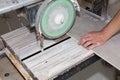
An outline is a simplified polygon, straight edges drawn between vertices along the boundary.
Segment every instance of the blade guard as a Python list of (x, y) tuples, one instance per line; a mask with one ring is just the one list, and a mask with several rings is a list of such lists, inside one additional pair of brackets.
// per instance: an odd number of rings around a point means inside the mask
[[(41, 23), (40, 23), (43, 16), (45, 10), (47, 8), (50, 3), (57, 1), (57, 0), (46, 0), (43, 2), (39, 9), (36, 16), (36, 33), (37, 33), (37, 35), (41, 36), (44, 35), (46, 37), (50, 39), (55, 39), (55, 38), (58, 38), (64, 35), (65, 33), (62, 35), (58, 37), (55, 37), (53, 38), (53, 37), (49, 37), (43, 34), (43, 32), (41, 28), (42, 26), (41, 26)], [(80, 8), (78, 2), (76, 0), (70, 0), (72, 3), (75, 10), (76, 10), (80, 12)], [(72, 22), (73, 25), (74, 21)], [(71, 27), (73, 26), (71, 25)], [(58, 0), (59, 1), (59, 0)], [(75, 18), (74, 18), (75, 19)], [(68, 31), (67, 32), (68, 32)]]

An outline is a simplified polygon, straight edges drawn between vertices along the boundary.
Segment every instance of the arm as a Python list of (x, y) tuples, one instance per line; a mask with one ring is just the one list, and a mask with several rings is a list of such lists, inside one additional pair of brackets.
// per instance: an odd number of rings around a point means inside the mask
[(90, 33), (84, 35), (81, 39), (79, 43), (80, 44), (84, 47), (88, 49), (93, 49), (95, 47), (99, 46), (103, 44), (109, 39), (116, 33), (120, 30), (120, 9), (118, 12), (114, 17), (102, 30), (94, 32), (90, 32)]
[(105, 33), (108, 38), (110, 38), (111, 37), (120, 30), (120, 9), (118, 12), (110, 22), (100, 31), (104, 32), (104, 35)]

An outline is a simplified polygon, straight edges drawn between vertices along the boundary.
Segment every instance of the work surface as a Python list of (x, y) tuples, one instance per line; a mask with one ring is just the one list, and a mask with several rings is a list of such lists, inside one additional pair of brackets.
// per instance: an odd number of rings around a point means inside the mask
[[(95, 53), (96, 54), (103, 59), (112, 65), (116, 68), (120, 70), (120, 35), (119, 33), (113, 37), (103, 45), (98, 47), (94, 49)], [(82, 36), (87, 33), (91, 31), (97, 31), (103, 28), (103, 27), (107, 24), (101, 21), (98, 21), (91, 17), (86, 14), (83, 13), (82, 17), (81, 15), (80, 18), (77, 18), (77, 21), (76, 21), (74, 26), (69, 33), (77, 39), (79, 40), (81, 36)]]
[[(40, 45), (38, 44), (36, 39), (35, 34), (34, 32), (30, 33), (28, 29), (26, 27), (22, 27), (12, 32), (8, 33), (4, 35), (2, 35), (2, 37), (10, 50), (11, 50), (16, 57), (19, 57), (16, 59), (20, 60), (20, 62), (26, 66), (28, 70), (32, 72), (32, 74), (40, 80), (47, 80), (56, 78), (59, 75), (65, 72), (79, 64), (84, 61), (93, 56), (93, 52), (87, 50), (81, 46), (77, 44), (77, 40), (71, 37), (68, 37), (59, 42), (55, 42), (58, 40), (45, 40), (44, 43), (44, 51), (41, 51)], [(7, 54), (11, 55), (10, 53), (6, 52)]]

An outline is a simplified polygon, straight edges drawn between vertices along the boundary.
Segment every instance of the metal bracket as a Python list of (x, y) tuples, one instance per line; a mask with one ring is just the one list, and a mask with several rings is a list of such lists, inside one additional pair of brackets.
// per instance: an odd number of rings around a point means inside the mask
[(80, 8), (79, 4), (77, 0), (71, 0), (71, 1), (73, 4), (76, 10), (76, 11), (80, 12)]

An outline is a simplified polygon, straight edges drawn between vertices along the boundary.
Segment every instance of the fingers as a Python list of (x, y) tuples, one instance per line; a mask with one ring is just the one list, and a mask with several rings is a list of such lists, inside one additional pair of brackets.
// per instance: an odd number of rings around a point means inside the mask
[(87, 48), (89, 46), (93, 44), (93, 42), (91, 41), (86, 41), (83, 45), (83, 47)]
[(85, 37), (82, 37), (79, 43), (80, 45), (84, 45), (84, 43), (92, 39), (88, 36), (83, 36)]
[(87, 34), (82, 37), (81, 38), (79, 44), (86, 48), (90, 50), (90, 49), (94, 49), (93, 48), (101, 45), (104, 44), (107, 39), (106, 39), (104, 35), (103, 37), (103, 33), (99, 32), (91, 32)]
[(99, 43), (94, 43), (92, 44), (87, 47), (85, 47), (89, 50), (90, 50), (100, 45)]
[(83, 38), (81, 42), (82, 42), (81, 45), (87, 49), (90, 50), (100, 45), (100, 43), (99, 42), (95, 42), (95, 41), (89, 38), (85, 38), (87, 39)]
[(82, 46), (89, 50), (90, 50), (100, 45), (100, 43), (96, 42), (89, 41), (87, 42), (83, 45)]

